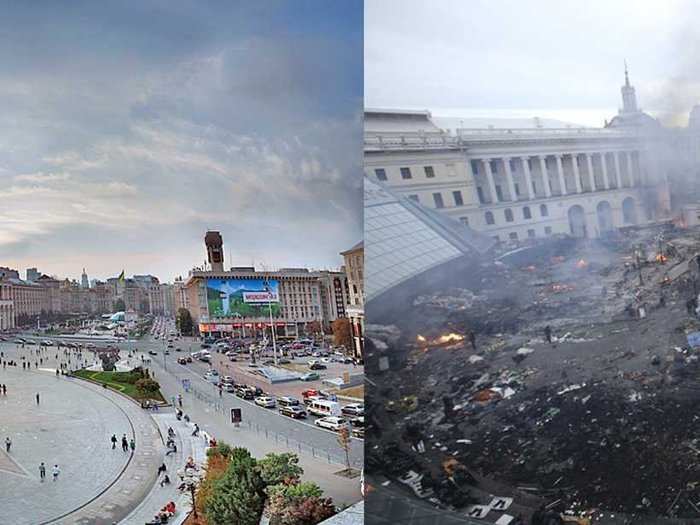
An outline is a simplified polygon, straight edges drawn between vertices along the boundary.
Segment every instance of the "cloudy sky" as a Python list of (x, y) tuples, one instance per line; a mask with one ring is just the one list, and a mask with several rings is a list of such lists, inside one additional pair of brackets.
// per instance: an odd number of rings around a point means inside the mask
[(623, 61), (627, 59), (640, 106), (671, 124), (683, 124), (692, 105), (700, 102), (700, 27), (696, 22), (700, 13), (700, 3), (675, 0), (664, 1), (590, 0), (583, 2), (562, 2), (558, 0), (438, 0), (431, 2), (416, 0), (365, 0), (365, 103), (370, 107), (431, 109), (435, 114), (474, 117), (503, 116), (536, 116), (598, 126), (615, 114), (621, 102), (620, 87), (624, 80)]
[(293, 1), (162, 1), (111, 2), (12, 2), (4, 5), (0, 28), (0, 265), (23, 269), (36, 265), (44, 273), (78, 278), (84, 265), (91, 278), (115, 276), (124, 268), (127, 274), (152, 273), (168, 281), (204, 261), (203, 235), (208, 228), (222, 231), (228, 265), (339, 267), (343, 260), (338, 253), (356, 243), (361, 237), (362, 8), (360, 2)]

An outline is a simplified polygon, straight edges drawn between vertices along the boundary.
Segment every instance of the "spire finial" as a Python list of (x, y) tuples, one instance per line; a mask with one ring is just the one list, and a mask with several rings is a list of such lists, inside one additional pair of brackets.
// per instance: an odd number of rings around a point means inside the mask
[(628, 69), (626, 61), (626, 58), (624, 61), (625, 80), (625, 84), (628, 88), (630, 86), (628, 74)]

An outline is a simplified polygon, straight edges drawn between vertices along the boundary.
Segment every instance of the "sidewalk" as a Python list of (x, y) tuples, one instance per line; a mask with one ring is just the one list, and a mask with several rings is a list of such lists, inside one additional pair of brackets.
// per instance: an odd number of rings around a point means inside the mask
[[(237, 428), (230, 423), (229, 415), (214, 410), (209, 404), (192, 396), (186, 396), (183, 409), (200, 428), (214, 436), (218, 440), (232, 445), (247, 448), (254, 457), (261, 458), (270, 453), (295, 452), (278, 443), (273, 439), (266, 439), (264, 434), (259, 434), (243, 425)], [(337, 475), (344, 467), (321, 458), (302, 453), (299, 457), (299, 464), (304, 470), (303, 480), (316, 482), (324, 491), (327, 496), (332, 498), (336, 505), (349, 505), (362, 499), (360, 488), (360, 477), (350, 479)], [(171, 374), (166, 372), (157, 364), (151, 367), (156, 373), (156, 379), (161, 385), (161, 390), (166, 399), (170, 399), (182, 391), (175, 377)]]
[(160, 413), (153, 414), (153, 418), (158, 426), (162, 435), (167, 437), (167, 430), (170, 426), (175, 432), (175, 439), (178, 452), (167, 456), (163, 460), (167, 468), (167, 473), (171, 481), (170, 485), (160, 486), (161, 475), (150, 492), (139, 506), (124, 519), (124, 523), (143, 524), (151, 520), (162, 507), (169, 501), (175, 501), (177, 511), (175, 517), (168, 524), (173, 525), (180, 525), (192, 509), (190, 493), (182, 493), (178, 490), (179, 480), (176, 473), (185, 463), (187, 457), (192, 456), (198, 466), (203, 465), (206, 457), (206, 440), (202, 437), (191, 437), (192, 425), (188, 425), (183, 421), (178, 421), (173, 411), (164, 411)]

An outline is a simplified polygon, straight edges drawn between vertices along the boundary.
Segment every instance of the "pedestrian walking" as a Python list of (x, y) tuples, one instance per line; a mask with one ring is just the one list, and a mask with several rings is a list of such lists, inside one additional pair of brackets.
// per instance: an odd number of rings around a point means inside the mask
[(135, 446), (136, 446), (134, 438), (133, 437), (130, 441), (129, 445), (132, 452), (132, 454), (135, 450)]
[(42, 483), (45, 480), (46, 476), (46, 468), (44, 462), (41, 462), (40, 466), (39, 467), (40, 479)]
[(39, 405), (40, 403), (40, 394), (38, 393), (36, 393), (36, 404)]
[(116, 447), (117, 439), (115, 434), (113, 434), (111, 438), (112, 447), (113, 451)]
[(122, 448), (123, 452), (127, 452), (128, 450), (128, 441), (126, 435), (127, 434), (124, 434), (121, 440)]
[(197, 424), (195, 422), (194, 427), (194, 429), (191, 435), (194, 436), (198, 436), (199, 434), (199, 430), (200, 430)]
[(181, 394), (178, 394), (178, 404), (181, 409), (183, 405), (183, 399)]
[(6, 452), (9, 453), (11, 449), (12, 443), (12, 441), (10, 437), (8, 435), (5, 440)]
[(469, 333), (469, 340), (471, 344), (473, 350), (475, 351), (477, 350), (476, 345), (476, 338), (475, 334), (473, 330), (470, 330)]
[(545, 337), (548, 343), (552, 344), (552, 335), (551, 328), (548, 324), (544, 329)]
[(54, 482), (57, 481), (58, 477), (60, 473), (60, 470), (57, 464), (56, 463), (52, 469), (52, 477)]

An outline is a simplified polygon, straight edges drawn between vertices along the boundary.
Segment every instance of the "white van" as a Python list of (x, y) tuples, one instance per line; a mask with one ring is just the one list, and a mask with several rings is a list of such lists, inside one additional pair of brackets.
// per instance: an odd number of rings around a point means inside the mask
[(314, 399), (307, 408), (308, 412), (315, 415), (323, 417), (330, 416), (341, 416), (341, 411), (340, 404), (337, 402), (324, 399)]

